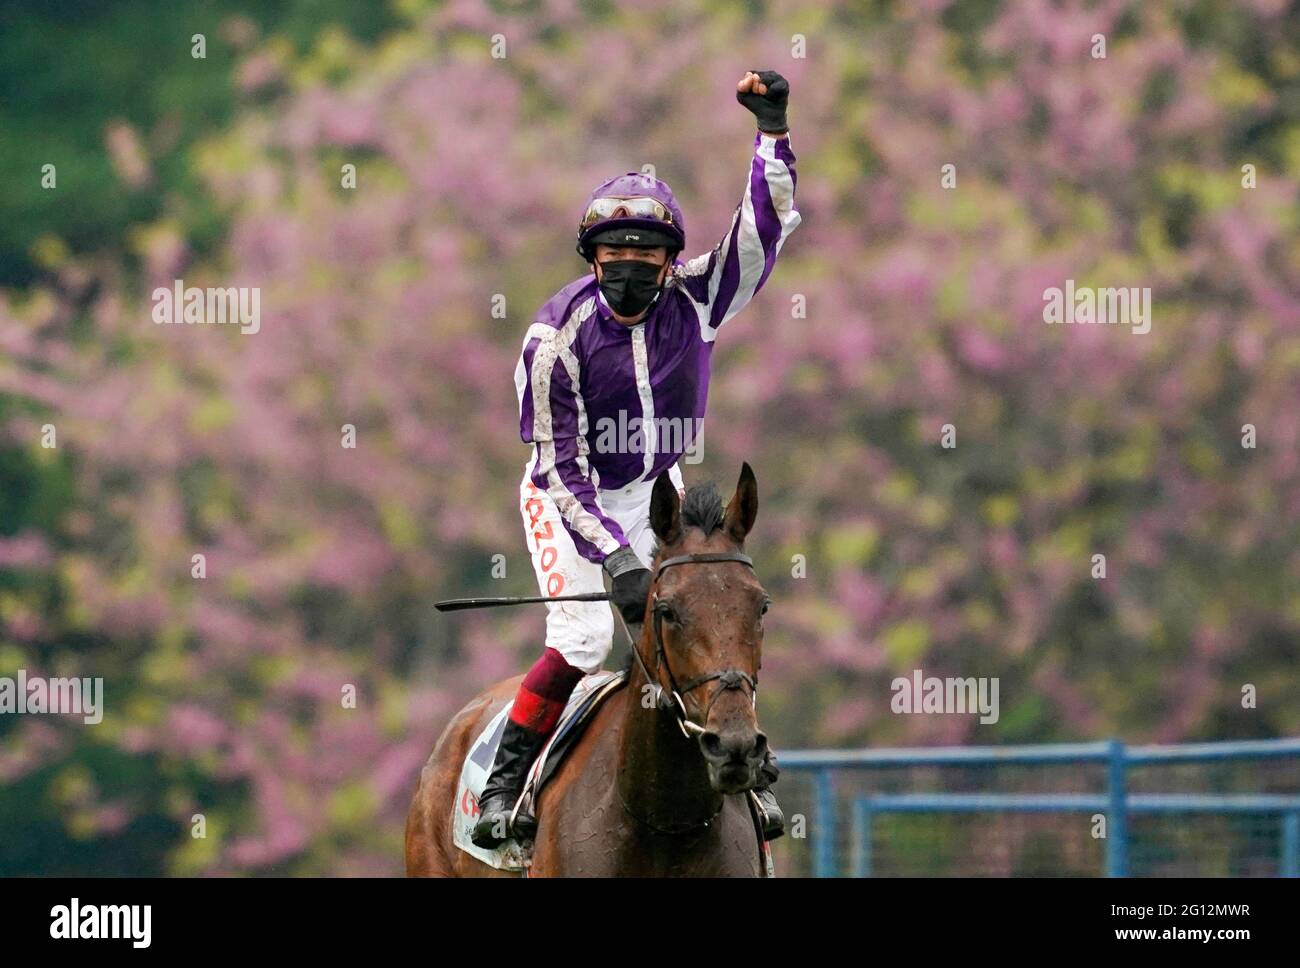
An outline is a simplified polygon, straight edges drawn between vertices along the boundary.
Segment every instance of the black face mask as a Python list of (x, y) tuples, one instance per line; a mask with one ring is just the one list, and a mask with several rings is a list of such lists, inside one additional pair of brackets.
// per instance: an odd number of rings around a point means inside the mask
[(649, 307), (656, 299), (662, 287), (658, 279), (662, 266), (638, 260), (621, 260), (600, 263), (602, 271), (600, 290), (615, 313), (625, 317), (635, 317)]

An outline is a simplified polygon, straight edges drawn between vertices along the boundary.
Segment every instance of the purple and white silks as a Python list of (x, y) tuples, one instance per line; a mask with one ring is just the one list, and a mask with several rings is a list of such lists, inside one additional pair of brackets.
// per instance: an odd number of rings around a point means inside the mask
[[(645, 320), (629, 328), (613, 319), (592, 273), (569, 284), (547, 301), (528, 330), (515, 374), (520, 410), (522, 440), (535, 446), (532, 481), (551, 496), (580, 555), (597, 564), (627, 541), (617, 522), (602, 510), (599, 494), (650, 481), (677, 461), (691, 445), (705, 413), (712, 346), (720, 327), (740, 311), (767, 280), (785, 239), (801, 222), (795, 206), (795, 158), (788, 139), (758, 134), (744, 194), (726, 235), (712, 251), (673, 266), (663, 291)], [(622, 434), (602, 435), (601, 428), (639, 426), (642, 430), (630, 447)], [(600, 445), (612, 436), (617, 446)]]

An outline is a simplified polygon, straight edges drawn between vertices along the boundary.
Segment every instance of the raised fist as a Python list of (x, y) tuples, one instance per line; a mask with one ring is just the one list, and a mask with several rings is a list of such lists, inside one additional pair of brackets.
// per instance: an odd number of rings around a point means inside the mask
[(771, 134), (784, 134), (788, 128), (786, 114), (789, 91), (789, 82), (776, 71), (765, 70), (761, 71), (750, 71), (738, 82), (736, 97), (739, 102), (755, 115), (759, 130)]

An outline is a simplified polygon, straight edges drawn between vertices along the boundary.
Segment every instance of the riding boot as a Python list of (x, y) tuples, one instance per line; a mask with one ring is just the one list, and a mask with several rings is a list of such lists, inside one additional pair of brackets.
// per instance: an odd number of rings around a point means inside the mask
[(510, 817), (523, 791), (529, 769), (548, 736), (507, 719), (490, 775), (479, 799), (480, 815), (471, 836), (472, 843), (483, 849), (494, 849), (509, 838), (530, 839), (536, 831), (536, 820), (521, 810), (511, 826)]
[(758, 797), (762, 818), (764, 840), (769, 841), (779, 838), (784, 833), (784, 816), (770, 787), (777, 779), (779, 775), (775, 754), (769, 748), (763, 764), (759, 768), (759, 779), (754, 789)]

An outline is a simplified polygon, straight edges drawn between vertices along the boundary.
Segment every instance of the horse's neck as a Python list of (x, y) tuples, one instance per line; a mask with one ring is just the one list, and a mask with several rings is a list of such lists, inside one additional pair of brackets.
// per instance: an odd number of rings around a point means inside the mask
[[(722, 798), (709, 784), (706, 765), (696, 740), (685, 738), (673, 712), (656, 709), (644, 674), (634, 660), (626, 695), (627, 704), (622, 732), (618, 785), (623, 801), (636, 817), (663, 829), (681, 828), (710, 819), (720, 809)], [(642, 656), (652, 656), (652, 647), (644, 640), (640, 645)]]

